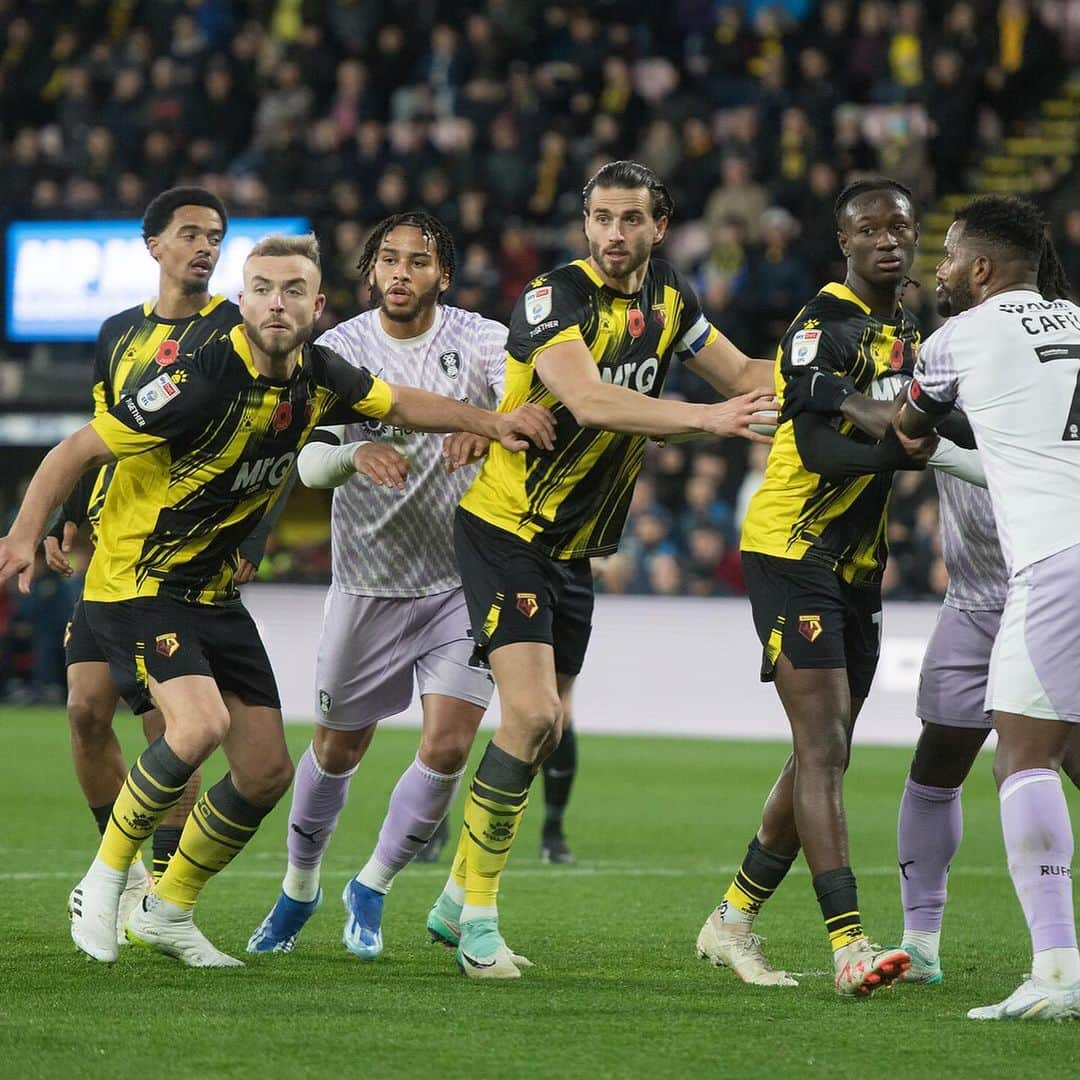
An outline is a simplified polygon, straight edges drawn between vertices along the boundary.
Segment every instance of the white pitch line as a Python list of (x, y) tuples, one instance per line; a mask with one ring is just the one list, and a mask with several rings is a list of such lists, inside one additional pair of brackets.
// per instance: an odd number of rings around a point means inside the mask
[[(671, 878), (711, 876), (721, 877), (734, 874), (739, 866), (672, 867), (609, 863), (586, 863), (572, 866), (511, 868), (506, 871), (508, 881), (517, 878), (544, 878), (553, 879), (583, 877)], [(86, 867), (81, 865), (68, 871), (0, 871), (0, 881), (27, 881), (65, 879), (75, 880)], [(1007, 876), (1006, 868), (981, 866), (954, 867), (950, 871), (950, 877), (976, 877)], [(282, 877), (282, 869), (236, 868), (225, 871), (231, 879), (273, 879)], [(410, 876), (445, 877), (447, 868), (439, 865), (419, 864), (408, 869)], [(857, 877), (896, 877), (897, 867), (857, 867)], [(329, 866), (324, 865), (324, 874), (331, 876), (351, 872), (352, 866)], [(791, 870), (794, 875), (807, 875), (807, 871), (801, 867)]]

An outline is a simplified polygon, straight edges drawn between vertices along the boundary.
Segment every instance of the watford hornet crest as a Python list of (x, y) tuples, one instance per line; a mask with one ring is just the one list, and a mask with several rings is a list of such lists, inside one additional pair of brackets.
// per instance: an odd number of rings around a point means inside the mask
[(461, 368), (461, 360), (460, 353), (456, 350), (451, 350), (440, 354), (439, 359), (440, 364), (446, 375), (450, 378), (454, 379), (458, 378)]

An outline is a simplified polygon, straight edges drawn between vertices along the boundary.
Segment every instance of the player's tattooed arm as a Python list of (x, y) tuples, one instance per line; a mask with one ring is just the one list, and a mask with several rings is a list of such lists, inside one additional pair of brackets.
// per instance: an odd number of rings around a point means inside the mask
[(32, 576), (35, 552), (51, 516), (86, 470), (107, 464), (117, 460), (92, 425), (85, 425), (51, 450), (36, 471), (25, 494), (21, 507), (8, 535), (0, 539), (0, 584), (18, 574), (20, 592), (28, 593)]

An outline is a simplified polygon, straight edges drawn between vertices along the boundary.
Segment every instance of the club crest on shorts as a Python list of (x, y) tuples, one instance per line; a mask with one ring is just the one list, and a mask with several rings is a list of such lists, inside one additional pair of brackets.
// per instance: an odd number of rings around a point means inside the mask
[(329, 713), (333, 704), (333, 698), (327, 691), (320, 689), (318, 694), (320, 711), (325, 715)]
[(169, 632), (157, 636), (155, 639), (155, 651), (166, 658), (170, 658), (177, 652), (180, 647), (180, 643), (176, 632)]
[(516, 608), (527, 618), (531, 619), (539, 609), (539, 604), (535, 593), (516, 593)]
[(439, 355), (439, 362), (445, 374), (450, 378), (454, 379), (458, 378), (461, 368), (461, 360), (460, 353), (456, 350), (450, 350)]
[(823, 631), (821, 620), (821, 616), (816, 614), (809, 615), (799, 615), (798, 628), (799, 633), (811, 643), (815, 642)]

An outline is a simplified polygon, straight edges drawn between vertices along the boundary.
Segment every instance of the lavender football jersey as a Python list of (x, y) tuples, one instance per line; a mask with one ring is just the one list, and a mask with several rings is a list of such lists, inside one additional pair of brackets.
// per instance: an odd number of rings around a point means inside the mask
[[(442, 457), (443, 435), (415, 432), (373, 421), (346, 425), (343, 442), (385, 442), (409, 459), (406, 487), (400, 491), (376, 486), (362, 476), (353, 476), (334, 490), (331, 526), (333, 580), (339, 590), (367, 596), (410, 597), (430, 595), (458, 587), (461, 583), (452, 545), (452, 519), (458, 502), (475, 475), (476, 465), (447, 474)], [(418, 337), (402, 341), (391, 337), (382, 328), (377, 311), (365, 312), (323, 333), (317, 343), (330, 347), (355, 366), (364, 366), (387, 382), (421, 388), (484, 408), (495, 409), (503, 393), (507, 327), (464, 309), (438, 305), (432, 328)]]
[(1001, 610), (1004, 606), (1008, 583), (1008, 576), (998, 538), (990, 495), (985, 489), (941, 471), (934, 473), (938, 491), (941, 544), (949, 581), (944, 603), (962, 610)]

